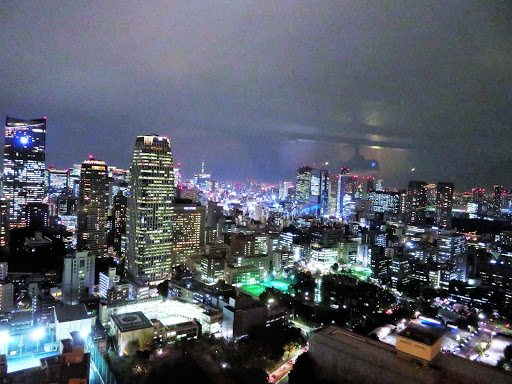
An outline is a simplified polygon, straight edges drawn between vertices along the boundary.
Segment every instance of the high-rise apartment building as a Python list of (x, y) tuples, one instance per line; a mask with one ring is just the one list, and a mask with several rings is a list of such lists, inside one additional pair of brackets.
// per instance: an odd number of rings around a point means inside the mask
[(427, 195), (425, 187), (427, 184), (422, 181), (410, 181), (408, 185), (408, 195), (406, 211), (406, 220), (407, 224), (424, 224), (426, 220), (426, 215)]
[(144, 277), (153, 284), (157, 284), (164, 280), (170, 275), (172, 266), (174, 201), (175, 191), (173, 164), (173, 160), (169, 138), (155, 135), (137, 136), (130, 168), (130, 194), (128, 198), (127, 245), (128, 273), (134, 277)]
[(451, 183), (441, 182), (437, 184), (436, 193), (436, 205), (435, 224), (441, 227), (446, 229), (450, 229), (451, 225), (452, 213), (453, 199), (454, 185)]
[(32, 202), (37, 203), (43, 201), (45, 190), (44, 185), (45, 159), (46, 119), (25, 120), (6, 117), (3, 181), (3, 196), (8, 204), (9, 228), (24, 227), (26, 218), (25, 213), (25, 205)]
[(104, 161), (91, 158), (82, 163), (78, 202), (77, 227), (77, 250), (80, 251), (88, 250), (94, 257), (104, 257), (107, 253), (106, 243), (108, 210), (108, 180), (107, 167)]
[(298, 203), (308, 204), (310, 199), (311, 182), (312, 170), (314, 170), (310, 167), (305, 165), (298, 169), (296, 180), (295, 199)]

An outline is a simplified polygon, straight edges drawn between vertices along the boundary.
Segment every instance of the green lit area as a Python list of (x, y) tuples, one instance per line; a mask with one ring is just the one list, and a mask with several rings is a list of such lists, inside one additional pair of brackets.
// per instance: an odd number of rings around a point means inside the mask
[(371, 268), (364, 267), (360, 266), (356, 266), (358, 267), (351, 268), (345, 271), (345, 273), (356, 278), (360, 280), (365, 280), (369, 277), (371, 277), (372, 273)]
[(273, 287), (284, 292), (287, 292), (289, 288), (290, 284), (289, 283), (277, 280), (264, 280), (262, 284), (266, 287)]
[(259, 297), (264, 291), (266, 287), (260, 284), (251, 284), (249, 285), (244, 285), (240, 287), (240, 290), (254, 297)]
[(240, 287), (240, 290), (254, 297), (259, 297), (261, 293), (263, 293), (267, 287), (273, 287), (281, 291), (286, 292), (288, 291), (290, 285), (289, 283), (277, 280), (270, 280), (266, 279), (259, 284), (254, 284), (244, 285)]

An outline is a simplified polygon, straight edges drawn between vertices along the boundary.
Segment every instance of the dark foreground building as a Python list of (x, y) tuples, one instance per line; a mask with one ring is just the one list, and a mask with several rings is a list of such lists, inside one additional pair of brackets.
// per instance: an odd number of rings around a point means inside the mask
[(407, 328), (397, 336), (397, 348), (387, 344), (358, 335), (335, 326), (328, 326), (311, 333), (309, 341), (309, 354), (322, 377), (337, 383), (422, 384), (499, 384), (512, 383), (512, 374), (503, 370), (466, 359), (451, 354), (439, 353), (439, 347), (442, 334), (434, 332), (427, 336), (428, 330), (419, 328)]

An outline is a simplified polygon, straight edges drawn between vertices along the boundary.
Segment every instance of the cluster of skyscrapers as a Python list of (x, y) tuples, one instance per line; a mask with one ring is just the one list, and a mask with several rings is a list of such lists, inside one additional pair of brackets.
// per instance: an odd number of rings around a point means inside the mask
[[(406, 213), (405, 221), (410, 224), (425, 224), (426, 212), (428, 204), (428, 191), (432, 189), (432, 185), (419, 181), (411, 181), (408, 185), (408, 189), (400, 191), (382, 188), (382, 180), (375, 181), (374, 177), (369, 175), (363, 176), (352, 174), (347, 168), (342, 168), (339, 173), (332, 173), (325, 169), (318, 169), (305, 165), (298, 168), (295, 186), (295, 202), (302, 211), (314, 212), (318, 216), (327, 218), (332, 217), (347, 219), (357, 210), (356, 205), (364, 206), (367, 201), (367, 210), (370, 206), (374, 212), (389, 213), (393, 214)], [(451, 223), (454, 187), (452, 183), (441, 182), (435, 185), (435, 224), (443, 228), (449, 228)], [(281, 182), (282, 190), (291, 187)], [(280, 197), (285, 195), (280, 192)]]
[[(175, 171), (169, 138), (156, 135), (140, 136), (136, 138), (129, 172), (109, 166), (102, 160), (96, 159), (92, 156), (71, 171), (45, 167), (46, 119), (23, 120), (7, 117), (5, 128), (5, 143), (2, 194), (2, 243), (7, 245), (9, 230), (26, 227), (37, 230), (55, 224), (63, 224), (75, 233), (74, 246), (79, 253), (93, 259), (114, 256), (117, 260), (124, 259), (128, 275), (155, 284), (169, 278), (173, 267), (183, 261), (185, 256), (198, 250), (202, 239), (199, 234), (205, 220), (204, 210), (191, 201), (185, 200), (176, 201)], [(50, 223), (50, 218), (57, 219), (58, 223)]]

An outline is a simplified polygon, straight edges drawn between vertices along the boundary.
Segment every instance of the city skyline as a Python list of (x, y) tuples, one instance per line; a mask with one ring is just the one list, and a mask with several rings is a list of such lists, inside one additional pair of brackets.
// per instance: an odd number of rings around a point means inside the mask
[(512, 100), (512, 77), (507, 65), (512, 55), (512, 34), (510, 30), (510, 4), (461, 1), (439, 4), (410, 4), (397, 1), (353, 3), (347, 1), (315, 4), (298, 0), (279, 2), (202, 2), (107, 5), (100, 3), (54, 5), (20, 1), (3, 4), (1, 39), (7, 43), (0, 69), (3, 84), (0, 102), (3, 115), (25, 118), (48, 116), (47, 164), (62, 168), (81, 162), (91, 154), (121, 168), (128, 168), (132, 138), (152, 130), (169, 137), (187, 178), (200, 170), (200, 156), (205, 155), (207, 172), (223, 180), (254, 178), (260, 180), (292, 179), (297, 164), (331, 162), (333, 169), (346, 166), (358, 173), (374, 160), (389, 186), (403, 186), (410, 180), (447, 181), (459, 188), (497, 184), (512, 185), (512, 178), (507, 169)]

